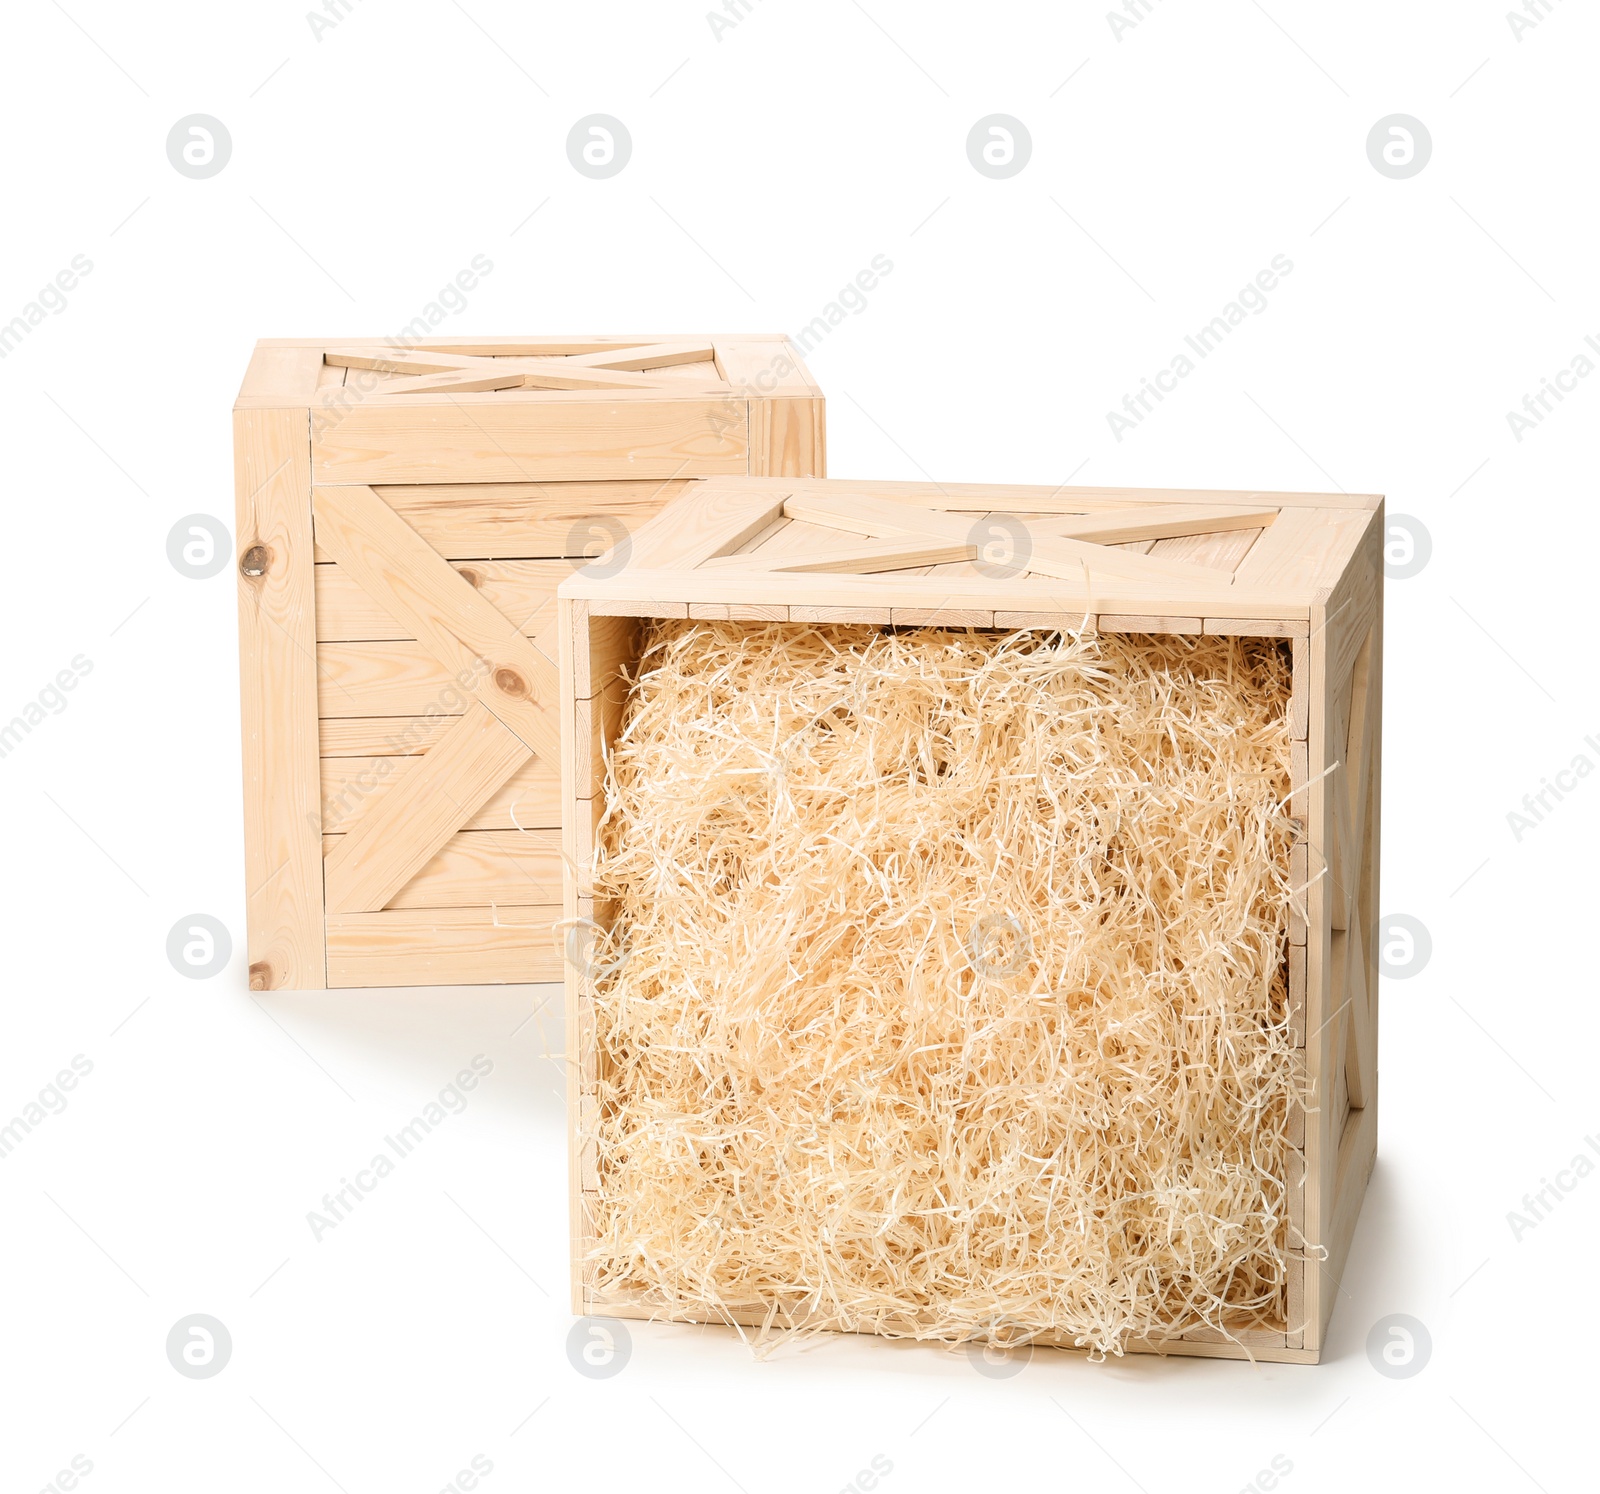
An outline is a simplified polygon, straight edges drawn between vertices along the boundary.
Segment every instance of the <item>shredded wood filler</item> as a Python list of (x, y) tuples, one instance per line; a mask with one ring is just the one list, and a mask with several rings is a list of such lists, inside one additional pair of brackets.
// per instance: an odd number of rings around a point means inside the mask
[(597, 988), (599, 1201), (591, 1259), (598, 1288), (673, 1314), (752, 1314), (768, 1328), (833, 1328), (989, 1342), (1056, 1336), (1101, 1355), (1197, 1327), (1283, 1326), (1290, 1112), (1300, 1103), (1283, 972), (1289, 907), (1289, 663), (1282, 644), (1264, 639), (678, 622), (652, 624), (610, 768), (594, 881), (618, 911)]

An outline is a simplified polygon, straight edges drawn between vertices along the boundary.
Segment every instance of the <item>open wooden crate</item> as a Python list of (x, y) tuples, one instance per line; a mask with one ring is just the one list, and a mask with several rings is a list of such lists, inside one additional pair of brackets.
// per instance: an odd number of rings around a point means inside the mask
[(821, 475), (824, 403), (792, 347), (779, 336), (434, 339), (402, 346), (376, 339), (262, 341), (234, 406), (249, 959), (252, 989), (557, 980), (551, 930), (560, 900), (554, 590), (582, 556), (607, 549), (698, 478), (722, 474)]
[[(1284, 951), (1288, 1016), (1308, 1097), (1297, 1145), (1288, 1155), (1287, 1271), (1279, 1320), (1230, 1335), (1206, 1328), (1128, 1348), (1305, 1363), (1319, 1359), (1376, 1148), (1378, 827), (1382, 634), (1382, 499), (1344, 495), (1076, 489), (711, 478), (634, 534), (627, 561), (614, 575), (574, 575), (559, 588), (564, 750), (563, 785), (569, 854), (564, 911), (570, 927), (624, 935), (588, 880), (605, 799), (606, 756), (624, 721), (643, 618), (870, 624), (890, 628), (1058, 629), (1145, 634), (1216, 634), (1279, 639), (1292, 654), (1292, 690), (1286, 702), (1297, 840), (1288, 856), (1294, 895)], [(573, 1305), (582, 1314), (715, 1320), (715, 1312), (666, 1312), (596, 1288), (592, 1218), (603, 1182), (597, 1163), (598, 1082), (609, 1061), (596, 1036), (596, 979), (578, 936), (569, 949), (567, 1023), (574, 1054), (571, 1090)], [(1015, 564), (995, 568), (989, 544), (1002, 535)], [(729, 1314), (739, 1322), (760, 1323), (755, 1309)]]

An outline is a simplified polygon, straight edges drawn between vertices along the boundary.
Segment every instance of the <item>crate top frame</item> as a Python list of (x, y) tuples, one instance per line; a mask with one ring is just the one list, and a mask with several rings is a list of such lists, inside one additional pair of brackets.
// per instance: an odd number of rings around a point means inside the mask
[(402, 409), (447, 406), (466, 396), (476, 404), (655, 402), (711, 394), (755, 399), (822, 398), (796, 347), (782, 334), (589, 335), (504, 337), (263, 339), (257, 342), (234, 409), (337, 407), (339, 390), (355, 385), (375, 402)]
[(1088, 615), (1105, 631), (1306, 634), (1316, 609), (1336, 587), (1383, 507), (1378, 495), (1088, 488), (715, 477), (695, 483), (608, 557), (563, 583), (559, 595), (597, 615), (648, 616), (1011, 627), (1078, 625)]
[(793, 343), (779, 334), (272, 340), (257, 343), (234, 407), (236, 420), (307, 411), (312, 478), (319, 485), (648, 480), (779, 472), (808, 474), (824, 472), (824, 399)]

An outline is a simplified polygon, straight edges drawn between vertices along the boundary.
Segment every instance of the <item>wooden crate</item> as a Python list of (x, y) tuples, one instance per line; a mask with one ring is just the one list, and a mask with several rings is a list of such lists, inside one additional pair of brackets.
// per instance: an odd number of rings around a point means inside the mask
[(268, 340), (257, 345), (234, 410), (250, 985), (255, 989), (558, 980), (551, 930), (561, 898), (554, 590), (583, 555), (607, 549), (698, 478), (728, 474), (819, 476), (824, 470), (823, 400), (793, 348), (780, 336), (435, 339), (400, 347), (380, 340)]
[[(712, 479), (636, 533), (629, 566), (610, 578), (574, 576), (559, 588), (567, 840), (566, 918), (608, 925), (612, 914), (572, 870), (592, 865), (593, 832), (603, 806), (603, 752), (622, 718), (625, 673), (638, 654), (638, 617), (1074, 629), (1093, 622), (1104, 632), (1232, 634), (1284, 638), (1292, 652), (1292, 811), (1302, 828), (1290, 865), (1299, 892), (1286, 955), (1291, 1020), (1311, 1093), (1301, 1149), (1291, 1157), (1290, 1273), (1284, 1322), (1242, 1335), (1255, 1358), (1308, 1364), (1319, 1359), (1375, 1151), (1379, 764), (1382, 639), (1382, 499), (1347, 495), (1001, 487), (867, 482)], [(590, 1200), (598, 1182), (593, 1149), (585, 1145), (599, 1064), (587, 974), (569, 963), (566, 1025), (576, 1049), (570, 1097), (574, 1311), (643, 1318), (639, 1306), (598, 1296), (584, 1269)], [(1246, 1349), (1207, 1329), (1138, 1348), (1206, 1356), (1243, 1357)], [(984, 540), (1007, 532), (1026, 547), (1023, 570), (995, 576)]]

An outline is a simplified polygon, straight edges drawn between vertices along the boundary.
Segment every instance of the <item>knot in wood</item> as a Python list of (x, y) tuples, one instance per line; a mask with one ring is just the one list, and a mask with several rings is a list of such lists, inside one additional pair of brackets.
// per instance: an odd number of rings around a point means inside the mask
[(270, 564), (272, 556), (269, 548), (259, 543), (249, 547), (242, 556), (240, 562), (240, 570), (243, 575), (254, 578), (264, 575)]
[(494, 671), (493, 678), (495, 686), (504, 694), (516, 699), (526, 698), (530, 692), (528, 682), (517, 670), (502, 665)]

